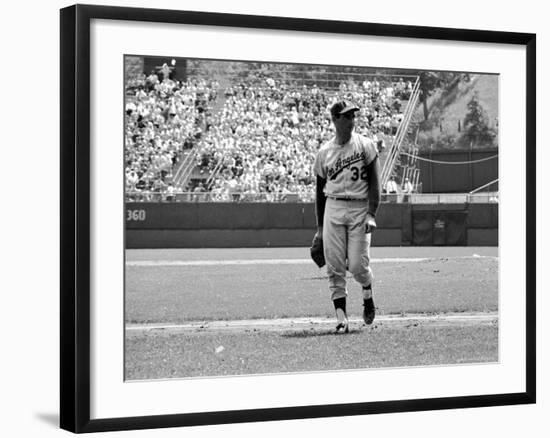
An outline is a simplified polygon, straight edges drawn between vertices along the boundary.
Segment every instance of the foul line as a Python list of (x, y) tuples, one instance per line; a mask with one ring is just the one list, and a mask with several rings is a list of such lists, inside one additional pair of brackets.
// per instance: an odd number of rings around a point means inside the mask
[[(312, 264), (312, 259), (238, 259), (236, 260), (201, 260), (195, 261), (173, 260), (140, 260), (126, 261), (126, 266), (155, 267), (168, 267), (191, 266), (211, 266), (234, 265), (293, 265)], [(370, 263), (415, 263), (427, 261), (462, 259), (499, 259), (495, 256), (481, 256), (476, 255), (472, 256), (445, 257), (405, 258), (385, 258), (371, 259)]]
[[(300, 318), (261, 319), (243, 320), (211, 321), (195, 321), (184, 324), (157, 324), (153, 323), (145, 324), (126, 324), (126, 331), (148, 331), (161, 330), (165, 331), (206, 330), (225, 330), (251, 328), (299, 328), (323, 325), (334, 325), (334, 318), (309, 317), (304, 317)], [(486, 313), (455, 313), (431, 315), (425, 314), (415, 314), (397, 315), (377, 316), (375, 322), (382, 323), (431, 322), (456, 323), (476, 322), (481, 323), (494, 322), (498, 320), (498, 312), (488, 312)], [(350, 323), (363, 323), (362, 318), (349, 318)]]

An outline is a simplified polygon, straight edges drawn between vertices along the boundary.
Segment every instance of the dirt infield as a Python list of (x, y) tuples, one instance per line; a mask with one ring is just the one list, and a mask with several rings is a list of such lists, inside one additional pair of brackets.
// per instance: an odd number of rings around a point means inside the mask
[[(267, 319), (236, 320), (228, 321), (192, 321), (182, 324), (161, 324), (157, 323), (143, 324), (126, 324), (127, 337), (140, 336), (146, 332), (159, 334), (197, 332), (247, 332), (254, 331), (281, 332), (289, 330), (325, 330), (334, 331), (334, 318), (322, 318), (306, 317), (304, 318)], [(471, 326), (489, 324), (495, 324), (498, 319), (498, 314), (494, 312), (486, 313), (464, 313), (429, 315), (417, 314), (382, 316), (377, 316), (376, 325), (391, 325), (395, 327), (423, 324), (433, 326)], [(350, 325), (359, 327), (364, 325), (361, 318), (349, 318)]]
[(377, 322), (372, 327), (366, 327), (358, 321), (352, 321), (349, 334), (340, 335), (334, 334), (333, 323), (316, 324), (309, 327), (299, 326), (259, 327), (255, 325), (229, 330), (210, 328), (187, 330), (161, 330), (128, 332), (126, 343), (126, 379), (132, 380), (284, 373), (389, 367), (448, 365), (494, 362), (498, 361), (498, 321), (496, 317), (480, 320), (452, 321), (409, 321)]

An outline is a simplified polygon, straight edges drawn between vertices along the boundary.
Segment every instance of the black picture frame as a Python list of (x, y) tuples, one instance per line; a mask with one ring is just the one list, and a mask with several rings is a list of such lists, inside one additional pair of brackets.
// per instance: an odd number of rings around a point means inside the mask
[[(435, 410), (535, 403), (536, 399), (536, 230), (536, 34), (351, 22), (169, 10), (79, 5), (74, 5), (60, 11), (61, 155), (61, 219), (60, 356), (60, 427), (75, 433), (265, 421)], [(307, 406), (290, 406), (282, 408), (190, 413), (139, 417), (90, 419), (90, 249), (90, 22), (95, 19), (267, 29), (274, 30), (316, 32), (441, 40), (446, 41), (500, 43), (524, 46), (526, 50), (526, 164), (526, 283), (526, 319), (525, 392), (440, 398)]]

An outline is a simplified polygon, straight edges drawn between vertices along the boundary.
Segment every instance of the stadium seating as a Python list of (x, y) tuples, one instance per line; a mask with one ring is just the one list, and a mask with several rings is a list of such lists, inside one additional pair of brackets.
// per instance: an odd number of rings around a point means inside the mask
[(124, 151), (127, 193), (134, 198), (138, 192), (149, 192), (164, 193), (168, 190), (175, 165), (186, 150), (193, 148), (206, 129), (209, 119), (208, 109), (212, 101), (216, 99), (216, 89), (203, 81), (189, 81), (185, 83), (169, 80), (159, 81), (155, 74), (145, 78), (128, 82), (126, 92), (125, 143)]
[[(133, 83), (127, 89), (125, 158), (128, 196), (133, 200), (165, 200), (167, 191), (193, 191), (199, 181), (205, 185), (206, 193), (200, 197), (212, 201), (276, 200), (281, 201), (292, 199), (311, 201), (314, 197), (313, 163), (319, 147), (333, 135), (328, 109), (336, 99), (346, 98), (355, 102), (362, 108), (356, 123), (356, 131), (376, 140), (383, 159), (385, 145), (390, 145), (402, 117), (402, 99), (407, 97), (407, 87), (387, 80), (375, 79), (361, 83), (341, 83), (339, 89), (325, 89), (315, 86), (291, 86), (271, 80), (262, 83), (241, 81), (220, 92), (216, 83), (207, 83), (202, 80), (192, 80), (185, 83), (169, 80), (160, 82), (153, 76)], [(196, 159), (195, 183), (184, 187), (171, 187), (171, 179), (182, 156), (190, 149), (194, 151)], [(156, 197), (139, 195), (145, 193), (154, 192)]]

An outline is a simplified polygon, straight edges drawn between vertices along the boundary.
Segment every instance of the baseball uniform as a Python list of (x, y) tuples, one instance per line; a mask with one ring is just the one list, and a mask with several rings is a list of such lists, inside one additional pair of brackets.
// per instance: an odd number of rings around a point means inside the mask
[(335, 299), (347, 296), (346, 281), (346, 269), (352, 273), (356, 281), (365, 287), (371, 284), (373, 277), (369, 262), (370, 233), (366, 233), (366, 218), (368, 210), (367, 197), (368, 191), (367, 168), (379, 154), (373, 141), (353, 132), (350, 139), (344, 146), (337, 144), (334, 137), (320, 149), (315, 161), (314, 168), (317, 175), (327, 181), (323, 191), (327, 198), (323, 221), (323, 239), (331, 299)]
[(355, 115), (360, 109), (352, 103), (344, 100), (336, 103), (330, 108), (331, 119), (335, 129), (335, 136), (322, 147), (316, 157), (314, 168), (317, 177), (316, 198), (317, 232), (313, 240), (322, 239), (329, 280), (329, 287), (337, 318), (336, 333), (349, 333), (349, 326), (346, 311), (346, 270), (350, 271), (357, 282), (362, 285), (363, 297), (363, 319), (366, 324), (372, 324), (375, 317), (375, 309), (372, 293), (373, 274), (369, 264), (370, 232), (376, 228), (375, 216), (380, 199), (378, 168), (378, 151), (373, 141), (354, 132), (355, 124)]

